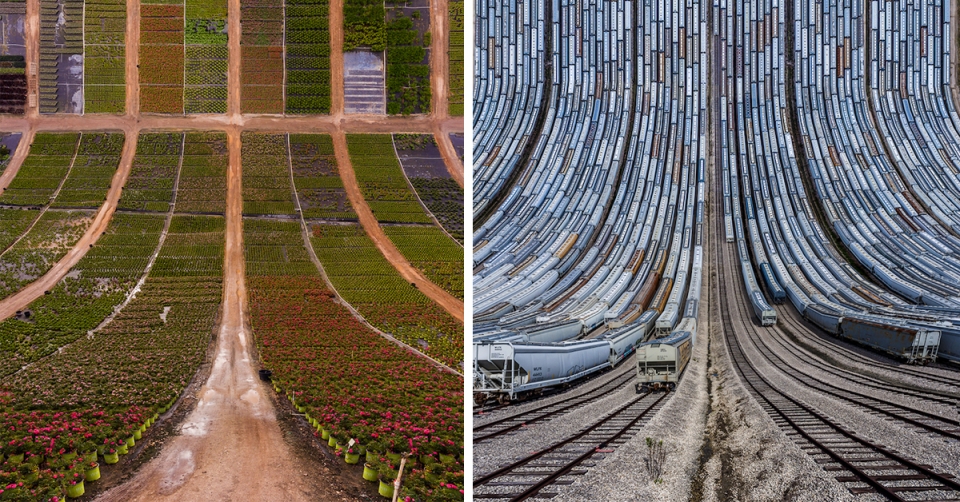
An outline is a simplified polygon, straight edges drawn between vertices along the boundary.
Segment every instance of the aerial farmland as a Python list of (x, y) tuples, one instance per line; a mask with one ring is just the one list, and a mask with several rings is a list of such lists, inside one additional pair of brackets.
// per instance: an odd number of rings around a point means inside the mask
[(2, 500), (373, 500), (394, 495), (411, 500), (462, 500), (464, 487), (464, 326), (463, 13), (453, 3), (425, 0), (371, 4), (354, 0), (0, 0), (0, 419)]

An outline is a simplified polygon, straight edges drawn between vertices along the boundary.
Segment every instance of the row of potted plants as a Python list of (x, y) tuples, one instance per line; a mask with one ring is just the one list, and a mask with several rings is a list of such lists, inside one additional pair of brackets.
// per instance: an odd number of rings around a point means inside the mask
[[(294, 222), (245, 221), (244, 242), (247, 258), (247, 284), (250, 306), (250, 319), (263, 367), (272, 371), (275, 388), (287, 396), (312, 424), (318, 435), (334, 447), (339, 444), (345, 461), (356, 462), (369, 451), (378, 459), (406, 454), (418, 460), (411, 463), (411, 469), (417, 468), (421, 457), (456, 459), (463, 455), (463, 381), (457, 376), (444, 372), (408, 351), (389, 342), (364, 326), (328, 289), (316, 268), (309, 269), (299, 225)], [(438, 490), (441, 480), (431, 475), (431, 481), (418, 474), (412, 480), (423, 480), (423, 489)], [(286, 260), (276, 260), (268, 266), (262, 261), (270, 256), (285, 256)], [(271, 246), (284, 249), (282, 254), (269, 251)], [(454, 472), (462, 472), (462, 467), (454, 467)], [(377, 459), (372, 465), (380, 467)]]

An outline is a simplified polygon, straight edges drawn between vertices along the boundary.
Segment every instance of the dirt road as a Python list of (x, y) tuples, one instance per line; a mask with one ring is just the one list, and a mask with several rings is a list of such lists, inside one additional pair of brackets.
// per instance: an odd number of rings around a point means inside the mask
[(29, 148), (26, 146), (31, 144), (34, 138), (35, 131), (30, 127), (22, 130), (5, 130), (5, 132), (12, 132), (23, 131), (19, 145), (16, 150), (12, 155), (10, 160), (0, 177), (0, 188), (4, 189), (9, 186), (10, 182), (13, 180), (27, 155)]
[[(26, 13), (24, 29), (25, 59), (27, 63), (27, 104), (25, 112), (25, 117), (37, 117), (39, 113), (39, 65), (39, 0), (26, 0)], [(34, 106), (29, 106), (32, 95)]]
[(335, 124), (339, 124), (343, 117), (344, 103), (343, 42), (344, 38), (343, 23), (344, 18), (343, 9), (344, 0), (330, 0), (328, 17), (329, 21), (330, 44), (331, 92), (331, 113)]
[(126, 116), (131, 117), (136, 117), (140, 115), (139, 98), (139, 63), (140, 27), (139, 23), (140, 17), (140, 0), (126, 0), (127, 11), (125, 61), (126, 89)]
[(442, 121), (448, 117), (448, 41), (449, 37), (448, 22), (448, 9), (446, 0), (431, 0), (430, 10), (431, 52), (430, 57), (432, 101), (432, 115), (435, 121)]
[(236, 123), (241, 112), (241, 72), (242, 64), (241, 41), (241, 5), (240, 0), (228, 0), (228, 84), (228, 91), (227, 114), (230, 118), (232, 123)]
[(438, 304), (453, 316), (460, 321), (464, 322), (464, 303), (431, 282), (418, 270), (407, 261), (385, 234), (363, 197), (356, 179), (348, 153), (345, 133), (337, 132), (332, 135), (340, 175), (349, 199), (363, 228), (381, 252), (394, 266), (405, 280), (416, 284), (418, 289)]
[(214, 363), (208, 379), (198, 392), (198, 402), (181, 427), (181, 434), (165, 444), (159, 457), (142, 468), (132, 480), (103, 494), (101, 500), (108, 501), (258, 500), (304, 501), (317, 499), (331, 494), (319, 493), (306, 481), (302, 467), (295, 462), (277, 423), (277, 417), (264, 385), (259, 384), (251, 357), (252, 338), (246, 322), (247, 295), (245, 287), (242, 224), (242, 199), (239, 131), (231, 128), (228, 132), (230, 164), (228, 172), (223, 310)]

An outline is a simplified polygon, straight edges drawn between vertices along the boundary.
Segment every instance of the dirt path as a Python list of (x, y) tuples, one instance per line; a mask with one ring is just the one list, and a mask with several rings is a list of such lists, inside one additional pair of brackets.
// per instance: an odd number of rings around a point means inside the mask
[[(30, 118), (39, 117), (39, 71), (38, 67), (39, 61), (39, 22), (40, 0), (26, 0), (26, 13), (24, 30), (25, 58), (27, 65), (27, 105), (25, 111), (26, 117)], [(34, 101), (34, 106), (30, 106), (31, 95)]]
[(228, 0), (228, 59), (229, 63), (228, 70), (228, 92), (227, 113), (233, 123), (238, 123), (241, 110), (241, 67), (242, 63), (241, 44), (241, 5), (240, 0)]
[[(0, 177), (0, 187), (4, 189), (9, 186), (10, 182), (14, 179), (27, 155), (35, 135), (35, 131), (31, 128), (23, 129), (20, 142), (16, 150), (13, 154), (7, 166)], [(15, 129), (9, 132), (17, 132)]]
[(140, 0), (127, 0), (126, 4), (127, 10), (125, 64), (126, 86), (126, 115), (130, 117), (136, 117), (140, 115), (139, 90), (139, 76), (140, 16)]
[(103, 494), (99, 499), (107, 501), (257, 500), (305, 501), (330, 498), (331, 493), (318, 493), (301, 466), (294, 459), (280, 429), (267, 389), (256, 377), (249, 346), (252, 342), (246, 321), (247, 295), (245, 287), (242, 224), (242, 199), (239, 130), (228, 130), (230, 159), (227, 186), (226, 239), (222, 317), (215, 358), (209, 378), (198, 392), (196, 406), (180, 427), (181, 434), (165, 444), (159, 457), (146, 465), (129, 481)]
[(448, 9), (447, 0), (431, 0), (430, 10), (431, 16), (430, 22), (431, 42), (430, 66), (432, 94), (432, 117), (437, 121), (442, 121), (448, 117), (448, 53), (448, 41), (449, 37), (448, 22)]
[(386, 235), (377, 221), (362, 195), (349, 158), (345, 134), (341, 132), (337, 132), (332, 135), (340, 175), (349, 199), (358, 216), (360, 222), (367, 234), (386, 258), (392, 264), (405, 280), (416, 284), (418, 289), (434, 301), (461, 322), (464, 322), (464, 303), (451, 295), (430, 281), (407, 261)]
[(343, 9), (344, 0), (330, 0), (329, 12), (330, 54), (331, 82), (331, 113), (335, 124), (339, 124), (344, 112), (344, 85), (343, 54), (343, 42), (344, 38), (343, 23), (344, 18)]
[(44, 275), (17, 293), (0, 301), (0, 321), (12, 316), (19, 310), (44, 294), (45, 291), (51, 289), (78, 263), (106, 229), (116, 208), (122, 189), (129, 175), (136, 149), (137, 131), (126, 131), (126, 137), (119, 166), (111, 182), (106, 201), (97, 213), (93, 222), (87, 231), (70, 251)]
[(433, 132), (440, 152), (449, 173), (454, 180), (459, 184), (461, 188), (465, 188), (464, 173), (464, 166), (459, 157), (450, 139), (449, 134), (443, 131), (439, 123), (435, 123)]
[[(453, 179), (463, 188), (464, 184), (464, 168), (451, 142), (447, 133), (443, 131), (443, 123), (449, 119), (449, 86), (448, 75), (449, 71), (448, 50), (449, 46), (448, 7), (446, 0), (431, 0), (431, 53), (430, 57), (432, 98), (432, 110), (431, 119), (433, 123), (433, 133), (446, 166)], [(462, 117), (459, 122), (462, 131), (463, 123)]]

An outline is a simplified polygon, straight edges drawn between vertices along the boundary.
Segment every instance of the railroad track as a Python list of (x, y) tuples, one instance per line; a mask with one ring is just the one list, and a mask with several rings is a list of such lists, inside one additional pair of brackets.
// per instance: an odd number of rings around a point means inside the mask
[[(960, 394), (935, 391), (914, 386), (910, 386), (871, 377), (837, 366), (822, 362), (817, 358), (804, 353), (784, 338), (783, 334), (776, 330), (775, 335), (764, 339), (773, 341), (784, 350), (808, 364), (824, 372), (841, 378), (845, 381), (851, 381), (866, 387), (915, 398), (952, 407), (960, 407)], [(789, 320), (784, 322), (792, 328), (803, 329), (803, 327)]]
[[(894, 373), (927, 380), (949, 386), (960, 387), (960, 373), (955, 377), (947, 375), (940, 375), (932, 373), (928, 370), (899, 364), (890, 363), (864, 355), (847, 347), (851, 342), (841, 339), (842, 344), (837, 343), (837, 337), (829, 337), (830, 347), (832, 351), (852, 361), (876, 368), (879, 372)], [(808, 331), (819, 330), (800, 317), (796, 310), (789, 306), (785, 305), (778, 309), (778, 315), (781, 320), (797, 329), (797, 336), (807, 339), (814, 337), (810, 341), (813, 345), (824, 342), (825, 337), (807, 334)], [(952, 368), (936, 365), (932, 367), (950, 371)]]
[(588, 471), (577, 467), (589, 468), (595, 465), (589, 461), (601, 460), (606, 453), (611, 453), (614, 449), (632, 438), (643, 426), (648, 418), (653, 416), (664, 402), (669, 393), (652, 393), (648, 392), (631, 400), (602, 419), (592, 424), (573, 435), (524, 458), (474, 479), (473, 499), (500, 499), (519, 501), (534, 498), (549, 498), (555, 496), (557, 492), (543, 492), (545, 488), (555, 485), (566, 485), (574, 482), (570, 477), (584, 474)]
[[(535, 423), (550, 419), (569, 410), (575, 410), (587, 404), (591, 403), (619, 390), (629, 383), (635, 375), (633, 371), (633, 364), (629, 364), (626, 371), (598, 387), (553, 403), (548, 404), (474, 427), (474, 444), (486, 440), (492, 439)], [(484, 433), (480, 435), (476, 435), (480, 432)]]
[[(735, 287), (734, 297), (730, 297), (727, 290), (726, 277), (719, 280), (719, 297), (727, 300), (727, 308), (721, 308), (721, 320), (727, 347), (734, 367), (749, 392), (776, 424), (826, 471), (836, 473), (835, 478), (855, 494), (874, 493), (895, 501), (938, 500), (960, 499), (960, 485), (953, 475), (935, 472), (931, 466), (919, 463), (893, 450), (860, 437), (808, 406), (775, 387), (770, 381), (763, 377), (746, 356), (731, 319), (731, 311), (737, 312), (745, 330), (754, 335), (757, 328), (752, 323), (752, 314), (744, 309), (744, 296), (739, 287)], [(739, 285), (738, 276), (727, 271), (734, 283)], [(725, 256), (724, 263), (737, 263)], [(724, 246), (724, 256), (729, 254), (729, 246)]]
[(795, 381), (819, 393), (833, 397), (861, 409), (865, 409), (870, 413), (882, 415), (929, 433), (960, 441), (960, 422), (931, 413), (915, 409), (883, 399), (846, 389), (825, 380), (815, 377), (786, 361), (767, 346), (765, 337), (751, 336), (750, 337), (758, 352), (780, 371)]

